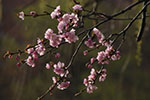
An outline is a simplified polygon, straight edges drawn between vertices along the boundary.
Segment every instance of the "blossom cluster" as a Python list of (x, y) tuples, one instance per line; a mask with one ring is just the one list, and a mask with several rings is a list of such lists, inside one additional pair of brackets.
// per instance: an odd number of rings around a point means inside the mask
[[(27, 51), (27, 52), (29, 55), (27, 59), (25, 60), (26, 64), (32, 67), (36, 66), (35, 65), (35, 61), (38, 60), (38, 57), (44, 55), (46, 50), (45, 45), (43, 42), (44, 40), (48, 40), (49, 41), (49, 45), (52, 47), (58, 48), (61, 43), (63, 40), (68, 43), (74, 43), (78, 40), (79, 40), (78, 36), (75, 33), (76, 30), (74, 28), (78, 26), (79, 17), (78, 14), (74, 13), (67, 13), (63, 14), (61, 11), (60, 6), (57, 6), (56, 8), (50, 15), (52, 19), (57, 19), (58, 23), (57, 27), (58, 31), (57, 34), (50, 28), (47, 29), (44, 35), (44, 39), (42, 40), (41, 41), (38, 37), (37, 44), (37, 45), (32, 48), (28, 48)], [(49, 69), (52, 67), (53, 67), (53, 72), (57, 74), (60, 78), (67, 78), (67, 76), (69, 73), (70, 72), (66, 69), (65, 68), (65, 64), (59, 61), (57, 64), (54, 64), (46, 63), (46, 68)], [(70, 83), (70, 81), (59, 81), (58, 83), (58, 78), (52, 76), (53, 84), (56, 84), (58, 89), (63, 90), (69, 87)], [(82, 9), (83, 8), (79, 5), (75, 5), (73, 8), (73, 10), (77, 11), (81, 11)], [(20, 17), (23, 21), (25, 16), (24, 12), (20, 12), (19, 15), (19, 19)], [(57, 58), (61, 57), (60, 56), (60, 54), (58, 53), (54, 56)], [(35, 15), (37, 13), (33, 11), (29, 14)]]
[(45, 51), (46, 50), (42, 40), (38, 38), (37, 41), (37, 45), (33, 48), (31, 48), (27, 49), (27, 53), (29, 54), (28, 58), (25, 60), (27, 64), (28, 65), (32, 67), (35, 67), (35, 61), (38, 60), (38, 57), (44, 55)]
[(99, 76), (99, 82), (101, 82), (105, 80), (106, 78), (106, 69), (99, 70), (101, 71), (99, 72), (97, 71), (93, 68), (92, 67), (89, 77), (88, 75), (88, 79), (84, 78), (83, 83), (87, 88), (86, 87), (87, 93), (93, 93), (94, 89), (95, 90), (99, 88), (95, 85), (94, 85), (97, 77)]
[[(48, 68), (48, 69), (52, 67), (53, 67), (53, 72), (58, 75), (60, 76), (60, 78), (67, 78), (67, 76), (69, 73), (69, 71), (65, 69), (65, 64), (64, 63), (59, 61), (57, 64), (52, 65), (48, 63), (46, 64), (46, 68)], [(63, 80), (59, 82), (58, 79), (59, 78), (54, 77), (52, 77), (53, 83), (54, 84), (56, 84), (58, 89), (63, 90), (69, 87), (70, 83), (70, 81)]]
[[(32, 67), (35, 67), (35, 63), (38, 59), (39, 57), (44, 55), (46, 51), (46, 44), (51, 47), (54, 48), (59, 48), (62, 42), (65, 42), (70, 44), (75, 42), (80, 39), (76, 33), (76, 27), (79, 26), (80, 18), (81, 17), (79, 13), (83, 10), (82, 6), (78, 4), (72, 7), (72, 8), (74, 12), (72, 13), (65, 13), (61, 11), (61, 7), (59, 6), (56, 7), (53, 12), (51, 12), (49, 16), (53, 19), (58, 21), (57, 30), (57, 32), (50, 28), (48, 28), (44, 34), (44, 38), (42, 39), (37, 38), (37, 44), (31, 48), (27, 48), (26, 52), (29, 54), (28, 58), (24, 60), (26, 64)], [(90, 74), (88, 78), (84, 78), (83, 83), (86, 87), (86, 89), (87, 93), (91, 93), (98, 88), (95, 84), (97, 78), (98, 80), (99, 78), (99, 82), (103, 82), (106, 78), (106, 69), (102, 68), (100, 71), (96, 70), (93, 65), (96, 63), (99, 65), (103, 66), (110, 63), (110, 61), (120, 60), (120, 53), (119, 51), (114, 49), (112, 45), (112, 41), (110, 40), (106, 40), (104, 36), (100, 30), (96, 28), (93, 28), (91, 33), (86, 41), (84, 41), (85, 46), (91, 50), (85, 50), (84, 52), (84, 56), (85, 56), (93, 49), (99, 49), (99, 47), (104, 47), (105, 49), (98, 52), (96, 56), (95, 57), (91, 57), (89, 62), (87, 65), (88, 68), (91, 69)], [(63, 90), (69, 87), (70, 83), (67, 79), (69, 72), (67, 68), (64, 63), (59, 61), (55, 64), (47, 63), (46, 64), (45, 68), (49, 69), (53, 68), (53, 72), (59, 77), (52, 76), (53, 83), (57, 86), (58, 89)], [(24, 12), (20, 12), (18, 15), (19, 18), (23, 20), (26, 15)], [(30, 15), (34, 17), (38, 16), (38, 14), (34, 11), (30, 11)], [(58, 58), (60, 57), (60, 53), (56, 53), (55, 57)], [(43, 42), (47, 40), (47, 43)]]
[[(77, 41), (78, 40), (79, 40), (78, 36), (75, 33), (75, 29), (73, 29), (74, 27), (78, 26), (78, 23), (79, 19), (78, 14), (73, 13), (69, 14), (71, 13), (62, 14), (60, 7), (61, 6), (57, 6), (56, 8), (50, 15), (52, 19), (57, 19), (59, 23), (58, 24), (57, 28), (58, 30), (58, 34), (57, 34), (50, 28), (46, 30), (44, 38), (49, 41), (49, 45), (52, 47), (54, 47), (58, 48), (58, 47), (61, 43), (64, 38), (65, 43), (66, 42), (69, 43), (73, 43)], [(34, 67), (35, 66), (35, 62), (38, 58), (38, 53), (40, 57), (41, 56), (44, 55), (46, 48), (45, 48), (43, 43), (39, 38), (37, 41), (38, 46), (37, 44), (34, 48), (31, 48), (27, 49), (27, 53), (31, 55), (29, 56), (28, 57), (25, 61), (26, 61), (27, 65)], [(75, 5), (73, 8), (73, 10), (81, 10), (82, 7), (78, 5)], [(23, 21), (24, 19), (25, 14), (22, 12), (19, 13), (19, 19), (20, 17)], [(31, 15), (36, 14), (34, 13), (36, 12), (32, 11)], [(48, 64), (46, 68), (49, 68)], [(71, 28), (72, 28), (72, 29), (68, 29)], [(57, 56), (59, 56), (58, 54)]]
[[(120, 58), (120, 52), (118, 50), (116, 51), (111, 44), (113, 43), (109, 40), (110, 41), (106, 41), (104, 35), (96, 28), (94, 28), (93, 31), (94, 35), (97, 37), (97, 41), (93, 41), (91, 38), (87, 38), (89, 39), (83, 43), (89, 48), (89, 49), (94, 48), (94, 47), (98, 49), (101, 46), (105, 47), (105, 50), (100, 51), (97, 53), (97, 57), (93, 57), (91, 58), (89, 63), (88, 63), (87, 67), (91, 69), (90, 76), (89, 74), (88, 79), (84, 78), (83, 83), (87, 88), (85, 89), (87, 89), (87, 93), (93, 93), (93, 91), (97, 89), (97, 86), (94, 85), (96, 80), (96, 78), (99, 74), (99, 82), (101, 82), (105, 80), (106, 76), (106, 69), (103, 69), (99, 71), (101, 72), (96, 71), (96, 70), (93, 66), (93, 65), (96, 61), (98, 65), (100, 65), (104, 66), (105, 64), (109, 64), (111, 60), (112, 61), (119, 60)], [(90, 52), (87, 50), (86, 50), (84, 51), (84, 55), (86, 55)]]

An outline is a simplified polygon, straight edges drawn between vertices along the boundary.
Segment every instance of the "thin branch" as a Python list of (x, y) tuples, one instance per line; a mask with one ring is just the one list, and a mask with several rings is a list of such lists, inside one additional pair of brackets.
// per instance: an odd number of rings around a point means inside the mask
[[(71, 65), (72, 64), (74, 59), (80, 48), (83, 43), (88, 36), (88, 32), (82, 39), (78, 45), (70, 60), (69, 63), (65, 69), (68, 69)], [(89, 32), (90, 32), (90, 31), (89, 30)]]
[[(146, 23), (146, 17), (147, 7), (147, 5), (143, 11), (142, 18), (142, 20), (141, 27), (139, 32), (137, 36), (137, 41), (140, 41), (144, 32), (144, 30)], [(148, 1), (146, 0), (145, 0), (144, 5), (145, 6), (146, 5)]]

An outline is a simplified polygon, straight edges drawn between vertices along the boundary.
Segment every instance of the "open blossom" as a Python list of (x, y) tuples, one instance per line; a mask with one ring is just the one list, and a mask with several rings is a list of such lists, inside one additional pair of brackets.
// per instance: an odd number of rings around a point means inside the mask
[(104, 35), (96, 28), (94, 28), (93, 31), (95, 35), (96, 35), (99, 42), (100, 43), (102, 43), (104, 38)]
[(96, 76), (96, 72), (94, 68), (92, 68), (89, 76), (88, 75), (88, 80), (91, 81), (95, 80)]
[(67, 23), (63, 22), (65, 21), (60, 21), (57, 27), (57, 28), (60, 34), (61, 33), (62, 33), (64, 28), (65, 28), (66, 25), (67, 27)]
[(62, 82), (59, 84), (58, 84), (57, 88), (61, 90), (63, 90), (69, 87), (70, 83), (70, 81), (65, 81), (67, 82)]
[(53, 34), (51, 38), (48, 40), (50, 41), (49, 44), (53, 47), (59, 48), (58, 47), (60, 44), (62, 39), (60, 35)]
[(86, 86), (88, 86), (88, 80), (85, 78), (84, 77), (83, 84)]
[(83, 10), (81, 5), (77, 4), (74, 6), (73, 5), (73, 10), (79, 10), (79, 11)]
[(59, 17), (59, 21), (58, 19), (59, 23), (57, 27), (57, 28), (60, 34), (61, 33), (63, 32), (63, 29), (68, 30), (70, 24), (74, 27), (76, 27), (78, 24), (79, 19), (77, 14), (71, 13), (72, 14), (67, 13), (65, 14), (60, 18)]
[(54, 64), (53, 68), (54, 66), (54, 70), (53, 71), (57, 74), (61, 76), (63, 76), (65, 74), (64, 63), (59, 62), (56, 64)]
[(19, 13), (18, 16), (21, 20), (24, 20), (25, 15), (23, 11)]
[(121, 59), (120, 58), (120, 51), (116, 51), (116, 53), (115, 54), (111, 56), (111, 58), (113, 61)]
[(105, 51), (105, 55), (109, 58), (110, 58), (110, 53), (114, 50), (112, 46), (108, 46)]
[(58, 49), (59, 44), (60, 44), (62, 39), (60, 35), (55, 35), (57, 34), (53, 33), (53, 30), (49, 28), (45, 33), (45, 38), (49, 40), (49, 42), (50, 46), (55, 47), (57, 47)]
[(53, 31), (53, 30), (49, 28), (49, 30), (48, 28), (46, 32), (45, 33), (45, 39), (49, 39), (48, 40), (52, 37)]
[(60, 10), (60, 6), (57, 6), (55, 10), (51, 13), (51, 18), (53, 19), (59, 17), (61, 14)]
[(69, 13), (67, 13), (63, 15), (62, 18), (63, 22), (67, 23), (66, 24), (70, 23), (70, 21), (71, 17)]
[(102, 69), (101, 74), (99, 78), (99, 82), (101, 82), (105, 80), (107, 75), (106, 73), (106, 69)]
[(100, 51), (102, 52), (98, 52), (97, 58), (96, 58), (100, 64), (106, 57), (106, 55), (104, 51)]
[(73, 29), (69, 32), (67, 32), (62, 35), (63, 38), (64, 36), (65, 41), (69, 43), (75, 42), (80, 39), (78, 38), (79, 37), (75, 35), (75, 30)]
[(95, 79), (96, 81), (96, 75), (97, 75), (95, 70), (96, 69), (92, 68), (89, 76), (88, 75), (88, 79), (84, 78), (83, 83), (87, 88), (86, 87), (87, 93), (94, 93), (92, 92), (98, 88), (94, 85), (93, 86)]
[(72, 13), (70, 16), (72, 21), (73, 27), (79, 26), (78, 25), (78, 23), (79, 19), (77, 14)]
[(28, 49), (27, 50), (28, 55), (29, 54), (33, 53), (34, 49), (35, 48), (30, 48)]
[(34, 60), (38, 60), (38, 55), (36, 51), (35, 50), (32, 54), (32, 56)]
[(85, 44), (85, 45), (90, 48), (93, 48), (95, 43), (97, 42), (94, 42), (90, 39), (89, 39), (83, 43)]
[(94, 90), (98, 89), (98, 87), (94, 85), (91, 85), (91, 84), (87, 86), (87, 93), (93, 93)]
[(36, 51), (40, 56), (44, 55), (46, 49), (45, 48), (41, 40), (38, 38), (37, 43), (39, 45), (34, 46), (36, 47)]
[(30, 67), (35, 67), (35, 64), (33, 59), (30, 55), (26, 60), (27, 65), (32, 66)]

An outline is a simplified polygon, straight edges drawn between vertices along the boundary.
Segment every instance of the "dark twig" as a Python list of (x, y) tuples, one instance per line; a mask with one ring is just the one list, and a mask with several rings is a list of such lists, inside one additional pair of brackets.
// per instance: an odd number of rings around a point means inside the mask
[(113, 46), (113, 44), (119, 37), (119, 36), (123, 35), (124, 38), (126, 34), (126, 32), (136, 20), (145, 9), (149, 4), (150, 6), (150, 2), (149, 2), (146, 4), (145, 5), (139, 12), (138, 14), (137, 12), (137, 14), (127, 26), (119, 33), (118, 34), (118, 35), (114, 40), (112, 44)]
[(76, 0), (74, 0), (72, 1), (76, 4), (80, 4), (80, 2)]
[(52, 92), (52, 91), (55, 87), (57, 84), (55, 84), (57, 83), (53, 84), (49, 87), (50, 88), (43, 93), (45, 94), (43, 94), (39, 97), (35, 100), (40, 100), (44, 98), (47, 94)]
[[(80, 48), (83, 43), (88, 36), (88, 32), (82, 39), (78, 45), (70, 60), (68, 66), (65, 68), (68, 69), (70, 67), (73, 62), (74, 59)], [(89, 32), (91, 32), (90, 30)]]
[[(144, 32), (144, 30), (146, 23), (146, 17), (147, 7), (147, 5), (143, 11), (142, 16), (142, 21), (141, 25), (140, 30), (137, 36), (137, 41), (140, 41)], [(148, 1), (146, 0), (145, 0), (144, 5), (145, 6), (146, 5)]]

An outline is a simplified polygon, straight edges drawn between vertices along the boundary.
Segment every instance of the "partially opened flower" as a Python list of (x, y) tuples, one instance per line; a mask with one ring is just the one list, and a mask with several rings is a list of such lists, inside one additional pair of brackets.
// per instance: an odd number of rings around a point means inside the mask
[(62, 82), (59, 84), (58, 84), (57, 88), (61, 90), (63, 90), (69, 87), (70, 83), (70, 81), (65, 81), (67, 82)]

